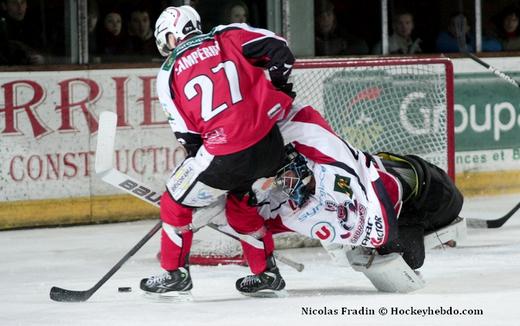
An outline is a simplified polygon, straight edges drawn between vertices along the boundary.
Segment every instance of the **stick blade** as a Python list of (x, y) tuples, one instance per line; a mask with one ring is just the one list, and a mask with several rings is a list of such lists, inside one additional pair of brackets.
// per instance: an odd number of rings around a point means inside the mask
[(50, 291), (50, 299), (54, 301), (61, 302), (83, 302), (89, 299), (92, 294), (90, 291), (81, 291), (67, 290), (62, 288), (56, 287), (52, 287)]
[(104, 111), (100, 113), (99, 126), (97, 138), (97, 142), (95, 162), (95, 170), (97, 174), (110, 170), (113, 166), (113, 156), (117, 123), (117, 116), (115, 113), (108, 111)]
[(520, 201), (519, 203), (503, 216), (497, 219), (492, 220), (472, 219), (466, 219), (467, 221), (467, 226), (473, 228), (499, 228), (507, 222), (520, 208)]
[(486, 220), (470, 218), (467, 218), (466, 221), (468, 227), (471, 228), (488, 228), (488, 225)]

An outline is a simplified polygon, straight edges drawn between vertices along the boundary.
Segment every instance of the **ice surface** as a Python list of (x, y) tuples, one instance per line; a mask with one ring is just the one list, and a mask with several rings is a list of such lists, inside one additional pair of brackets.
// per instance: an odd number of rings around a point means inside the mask
[[(305, 264), (305, 270), (301, 273), (279, 263), (280, 269), (286, 281), (289, 297), (264, 299), (244, 297), (234, 290), (235, 280), (249, 272), (247, 268), (238, 266), (192, 267), (194, 301), (179, 303), (150, 300), (141, 294), (138, 285), (140, 278), (161, 272), (155, 257), (160, 237), (155, 237), (85, 303), (60, 303), (49, 300), (49, 290), (53, 285), (73, 290), (85, 290), (91, 287), (139, 240), (152, 228), (156, 221), (147, 221), (102, 225), (0, 232), (0, 325), (263, 325), (376, 325), (520, 325), (520, 212), (499, 229), (469, 230), (468, 238), (456, 247), (429, 251), (421, 272), (427, 283), (425, 289), (409, 294), (378, 294), (364, 276), (347, 268), (333, 266), (322, 248), (290, 249), (280, 253)], [(503, 215), (519, 201), (519, 196), (467, 198), (461, 216), (477, 218), (496, 218)], [(478, 316), (430, 315), (379, 315), (379, 309), (385, 308), (391, 311), (392, 307), (403, 309), (482, 309), (483, 315)], [(342, 309), (373, 310), (376, 315), (342, 314)], [(339, 314), (304, 314), (312, 309), (317, 313), (325, 309), (333, 313), (336, 308)], [(122, 286), (132, 286), (133, 292), (120, 294), (117, 289)]]

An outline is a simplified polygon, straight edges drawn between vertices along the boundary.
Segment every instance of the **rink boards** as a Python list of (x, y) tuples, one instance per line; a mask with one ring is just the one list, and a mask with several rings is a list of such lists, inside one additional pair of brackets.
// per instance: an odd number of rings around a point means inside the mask
[[(7, 72), (0, 72), (0, 229), (31, 226), (115, 221), (158, 216), (157, 209), (123, 194), (100, 181), (93, 172), (94, 152), (97, 139), (97, 122), (100, 111), (108, 110), (118, 113), (118, 132), (116, 142), (115, 161), (118, 169), (160, 190), (173, 167), (172, 135), (155, 93), (155, 76), (158, 66), (149, 68)], [(457, 184), (466, 195), (520, 192), (520, 149), (516, 144), (520, 144), (520, 104), (509, 98), (517, 95), (518, 90), (484, 72), (477, 66), (463, 59), (456, 59), (454, 63), (456, 74), (455, 119)], [(472, 92), (483, 92), (482, 85), (490, 92), (500, 88), (502, 99), (492, 98), (476, 103)], [(514, 72), (515, 58), (503, 58), (499, 61), (491, 62), (505, 70)]]

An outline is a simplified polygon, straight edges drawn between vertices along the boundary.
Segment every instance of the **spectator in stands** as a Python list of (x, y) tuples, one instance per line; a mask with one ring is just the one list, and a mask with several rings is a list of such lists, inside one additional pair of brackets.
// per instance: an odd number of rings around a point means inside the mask
[(126, 54), (129, 47), (128, 38), (122, 27), (122, 16), (120, 12), (117, 8), (112, 8), (104, 15), (103, 22), (103, 28), (100, 37), (100, 45), (103, 61), (113, 61), (117, 60), (119, 56)]
[(156, 58), (158, 57), (156, 44), (151, 26), (149, 11), (143, 7), (137, 7), (131, 11), (128, 31), (131, 54), (137, 56), (146, 56), (150, 58)]
[(520, 51), (520, 30), (519, 28), (520, 10), (517, 6), (509, 6), (504, 9), (500, 16), (499, 25), (498, 23), (499, 38), (503, 46), (504, 51)]
[(224, 24), (237, 23), (247, 23), (247, 19), (249, 14), (249, 11), (247, 6), (244, 2), (240, 1), (233, 1), (227, 5), (224, 11)]
[(33, 20), (26, 19), (26, 15), (28, 7), (26, 0), (0, 0), (0, 7), (3, 11), (0, 15), (0, 32), (2, 40), (2, 46), (1, 55), (6, 64), (42, 64), (46, 61), (43, 53), (45, 46), (45, 40), (43, 34), (43, 30), (41, 26)]
[(91, 63), (100, 63), (100, 49), (98, 48), (97, 33), (97, 28), (99, 17), (99, 9), (98, 4), (96, 0), (89, 0), (87, 3), (87, 17), (88, 39), (88, 47), (89, 53), (91, 57), (90, 59)]
[[(414, 17), (412, 13), (408, 11), (400, 11), (395, 14), (392, 21), (393, 33), (389, 38), (389, 54), (408, 54), (423, 53), (420, 45), (422, 41), (420, 38), (414, 38), (413, 34), (414, 28)], [(374, 46), (373, 53), (376, 54), (381, 54), (382, 50), (381, 41)]]
[(444, 53), (448, 53), (459, 52), (463, 50), (459, 48), (457, 37), (457, 25), (458, 21), (462, 26), (458, 28), (460, 28), (464, 33), (464, 38), (466, 46), (466, 50), (470, 52), (475, 52), (475, 39), (472, 33), (470, 33), (470, 26), (468, 23), (467, 17), (461, 13), (453, 13), (450, 17), (447, 31), (440, 32), (437, 38), (436, 43), (436, 48), (438, 52)]
[[(437, 52), (447, 53), (460, 52), (464, 50), (459, 47), (457, 36), (457, 31), (458, 29), (464, 33), (464, 38), (466, 50), (470, 52), (475, 52), (476, 47), (475, 44), (475, 38), (472, 32), (470, 34), (470, 26), (467, 17), (461, 13), (455, 13), (450, 16), (448, 31), (444, 31), (439, 34), (436, 43)], [(501, 44), (494, 38), (487, 36), (482, 39), (482, 52), (495, 52), (503, 50)]]
[(368, 54), (369, 52), (368, 47), (365, 41), (339, 30), (334, 9), (334, 5), (328, 0), (315, 1), (316, 6), (315, 10), (316, 16), (315, 46), (316, 56), (325, 55), (330, 56), (352, 54)]

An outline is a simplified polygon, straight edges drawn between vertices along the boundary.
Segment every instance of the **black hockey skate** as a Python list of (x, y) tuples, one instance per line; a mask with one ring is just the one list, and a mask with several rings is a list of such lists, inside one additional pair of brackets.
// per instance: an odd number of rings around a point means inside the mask
[(182, 301), (185, 300), (191, 300), (191, 295), (190, 291), (193, 286), (189, 270), (189, 268), (183, 267), (176, 270), (167, 272), (160, 275), (142, 279), (140, 283), (140, 288), (148, 295), (154, 297), (170, 297), (177, 298)]
[(251, 275), (241, 278), (236, 281), (236, 289), (244, 295), (259, 297), (282, 297), (286, 296), (286, 291), (282, 291), (285, 287), (285, 282), (276, 266), (275, 261), (273, 256), (269, 256), (267, 264), (267, 270), (258, 275)]

